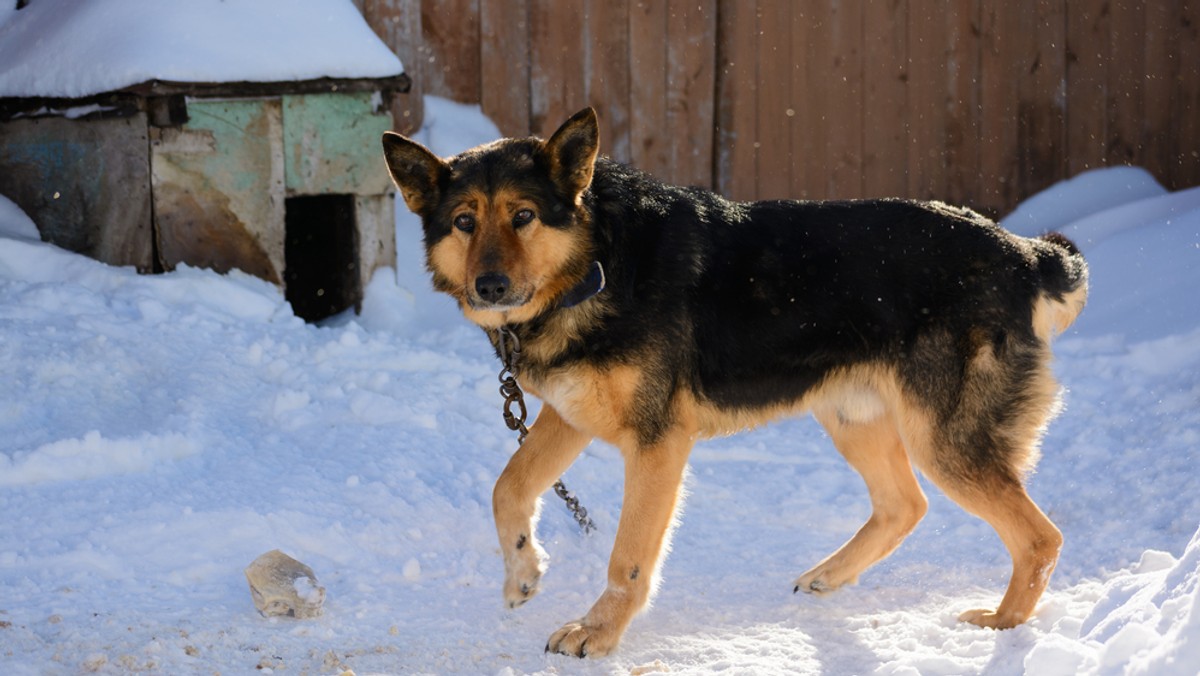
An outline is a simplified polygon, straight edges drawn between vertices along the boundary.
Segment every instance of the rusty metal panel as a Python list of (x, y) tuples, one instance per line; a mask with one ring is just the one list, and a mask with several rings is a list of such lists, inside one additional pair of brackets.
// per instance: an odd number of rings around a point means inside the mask
[(392, 121), (389, 112), (378, 112), (378, 95), (364, 92), (303, 95), (286, 95), (282, 97), (286, 187), (289, 195), (346, 194), (383, 194), (390, 191), (391, 185), (383, 165), (379, 143), (383, 132), (391, 128)]
[(138, 112), (131, 117), (102, 119), (71, 119), (60, 117), (12, 120), (0, 123), (0, 193), (12, 199), (38, 226), (44, 240), (113, 265), (131, 265), (146, 273), (154, 269), (146, 115)]
[(188, 122), (180, 128), (151, 129), (151, 164), (154, 208), (160, 260), (168, 270), (179, 263), (225, 271), (235, 267), (280, 285), (284, 268), (284, 180), (281, 105), (278, 99), (252, 100), (188, 100)]

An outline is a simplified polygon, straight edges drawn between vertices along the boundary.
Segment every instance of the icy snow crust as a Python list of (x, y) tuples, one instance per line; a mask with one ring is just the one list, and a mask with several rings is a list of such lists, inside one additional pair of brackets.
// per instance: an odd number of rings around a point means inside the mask
[(184, 82), (289, 81), (327, 77), (344, 78), (390, 77), (404, 71), (400, 61), (375, 35), (350, 0), (37, 0), (18, 12), (11, 1), (0, 11), (0, 96), (81, 98), (157, 79)]
[[(1200, 671), (1200, 483), (1196, 453), (1200, 436), (1200, 199), (1139, 191), (1129, 197), (1154, 217), (1105, 222), (1126, 203), (1058, 219), (1036, 212), (1036, 228), (1071, 231), (1092, 262), (1093, 297), (1077, 325), (1058, 340), (1056, 370), (1067, 388), (1065, 413), (1052, 424), (1030, 491), (1066, 534), (1064, 556), (1034, 619), (1002, 633), (955, 622), (959, 610), (997, 602), (1009, 575), (1009, 557), (992, 531), (928, 486), (930, 513), (896, 554), (864, 575), (860, 584), (824, 598), (791, 594), (791, 579), (851, 536), (870, 511), (864, 486), (810, 419), (798, 419), (700, 445), (693, 456), (684, 517), (653, 610), (636, 619), (617, 654), (595, 663), (541, 653), (549, 632), (583, 613), (601, 589), (621, 503), (622, 465), (615, 450), (595, 444), (565, 476), (601, 529), (586, 539), (551, 495), (539, 530), (552, 559), (541, 596), (517, 611), (505, 610), (490, 504), (492, 484), (516, 444), (500, 419), (494, 360), (484, 339), (425, 280), (417, 223), (399, 207), (400, 273), (380, 272), (368, 290), (363, 314), (313, 328), (294, 317), (274, 287), (247, 276), (187, 269), (148, 278), (28, 240), (20, 211), (1, 201), (0, 259), (0, 674), (151, 673), (386, 673), (488, 674), (559, 673), (1195, 674)], [(262, 619), (254, 609), (241, 569), (274, 547), (310, 564), (328, 590), (324, 616), (313, 620)], [(430, 99), (424, 141), (444, 155), (496, 136), (476, 110)], [(1122, 170), (1108, 170), (1063, 183), (1028, 203), (1091, 205)]]

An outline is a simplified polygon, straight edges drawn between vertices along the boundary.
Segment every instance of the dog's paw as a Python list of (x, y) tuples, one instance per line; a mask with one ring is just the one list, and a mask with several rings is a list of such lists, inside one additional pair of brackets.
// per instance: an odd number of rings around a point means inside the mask
[(513, 609), (521, 606), (537, 594), (540, 589), (539, 585), (541, 577), (541, 571), (534, 567), (531, 573), (523, 575), (507, 574), (504, 586), (504, 598), (508, 608)]
[(511, 609), (521, 606), (538, 593), (541, 578), (547, 567), (547, 558), (543, 550), (534, 542), (527, 544), (523, 543), (505, 559), (506, 574), (503, 592), (507, 607)]
[(546, 645), (546, 652), (550, 652), (583, 658), (588, 657), (601, 657), (607, 655), (617, 647), (620, 639), (620, 632), (604, 625), (589, 624), (586, 619), (568, 623), (553, 634)]
[(1022, 623), (1025, 620), (1012, 617), (1012, 616), (987, 609), (972, 609), (959, 614), (958, 620), (972, 624), (980, 627), (1000, 630), (1012, 628)]
[(802, 592), (823, 595), (834, 591), (847, 584), (853, 584), (857, 582), (857, 576), (846, 576), (837, 569), (825, 565), (821, 565), (805, 573), (794, 581), (794, 588), (793, 593)]

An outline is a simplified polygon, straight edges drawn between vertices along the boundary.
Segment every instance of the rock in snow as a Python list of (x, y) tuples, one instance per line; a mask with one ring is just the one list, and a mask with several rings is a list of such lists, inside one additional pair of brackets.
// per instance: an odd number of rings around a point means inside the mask
[(319, 585), (316, 577), (311, 568), (278, 550), (273, 550), (260, 556), (244, 570), (255, 606), (261, 614), (267, 617), (282, 616), (304, 619), (317, 617), (322, 614), (325, 597), (325, 588)]

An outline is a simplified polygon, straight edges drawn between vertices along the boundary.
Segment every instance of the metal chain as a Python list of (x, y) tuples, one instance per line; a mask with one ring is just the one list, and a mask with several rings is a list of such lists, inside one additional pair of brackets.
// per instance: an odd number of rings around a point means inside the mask
[[(504, 398), (503, 415), (506, 426), (517, 433), (519, 446), (523, 443), (529, 431), (526, 425), (527, 409), (523, 393), (516, 379), (521, 351), (520, 340), (508, 327), (500, 327), (498, 331), (498, 344), (502, 365), (499, 375), (500, 386), (499, 391)], [(596, 529), (589, 516), (587, 511), (566, 488), (561, 479), (557, 479), (553, 487), (555, 492), (565, 503), (585, 535)]]

